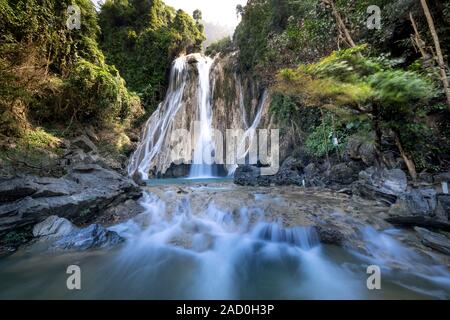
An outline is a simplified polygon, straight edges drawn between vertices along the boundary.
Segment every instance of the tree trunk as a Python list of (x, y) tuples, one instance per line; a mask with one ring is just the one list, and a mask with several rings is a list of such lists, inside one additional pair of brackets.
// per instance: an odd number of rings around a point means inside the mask
[(384, 164), (382, 153), (382, 130), (380, 125), (381, 121), (379, 114), (379, 111), (377, 106), (373, 106), (373, 123), (375, 134), (375, 145), (374, 143), (375, 151), (375, 156), (376, 166), (379, 171), (383, 168)]
[(417, 180), (417, 173), (415, 164), (410, 154), (405, 151), (402, 144), (400, 136), (398, 132), (394, 131), (393, 133), (394, 133), (395, 142), (399, 151), (407, 166), (408, 170), (409, 173), (413, 180)]
[(432, 57), (427, 53), (425, 41), (421, 38), (417, 25), (414, 18), (413, 17), (412, 13), (410, 11), (410, 15), (409, 15), (411, 23), (415, 33), (412, 37), (414, 42), (416, 46), (420, 52), (425, 63), (430, 60), (431, 60)]
[(446, 71), (446, 67), (441, 49), (439, 40), (438, 35), (436, 31), (433, 19), (428, 7), (426, 0), (421, 0), (421, 2), (429, 27), (434, 42), (436, 53), (441, 74), (441, 78), (443, 85), (445, 95), (446, 93), (447, 102), (450, 107), (450, 96), (449, 85)]
[(330, 5), (332, 9), (332, 12), (336, 20), (339, 29), (344, 36), (344, 37), (346, 41), (350, 47), (355, 47), (356, 45), (352, 38), (350, 33), (343, 20), (342, 17), (337, 9), (335, 5), (334, 0), (323, 0), (324, 3)]

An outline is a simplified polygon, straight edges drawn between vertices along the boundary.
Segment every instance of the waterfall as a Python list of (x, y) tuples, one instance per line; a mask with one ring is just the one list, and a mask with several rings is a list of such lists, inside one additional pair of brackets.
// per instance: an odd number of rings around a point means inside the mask
[[(213, 168), (218, 167), (214, 162), (215, 157), (223, 153), (215, 149), (213, 124), (217, 125), (224, 137), (227, 129), (244, 129), (244, 135), (237, 140), (238, 150), (238, 159), (243, 159), (249, 154), (250, 148), (257, 138), (256, 131), (260, 124), (267, 108), (269, 95), (267, 91), (261, 96), (257, 97), (256, 114), (254, 119), (250, 119), (247, 113), (244, 98), (244, 90), (241, 77), (235, 73), (225, 80), (221, 63), (197, 53), (177, 58), (174, 62), (171, 70), (168, 90), (165, 98), (145, 125), (140, 143), (130, 160), (128, 168), (129, 176), (144, 180), (158, 176), (173, 176), (177, 177), (186, 176), (191, 179), (214, 177)], [(230, 87), (236, 88), (236, 99), (226, 99), (212, 96), (215, 91), (219, 95), (225, 91), (228, 83)], [(180, 151), (181, 158), (179, 162), (172, 158), (172, 150)], [(232, 164), (224, 167), (231, 176), (234, 172), (237, 166)], [(185, 134), (179, 135), (172, 134), (178, 130), (185, 130)], [(186, 166), (179, 168), (180, 163)], [(174, 175), (173, 170), (177, 170)]]
[[(239, 142), (237, 160), (246, 158), (250, 150), (253, 143), (257, 143), (257, 134), (256, 130), (258, 127), (260, 125), (263, 113), (266, 109), (268, 102), (269, 95), (267, 90), (265, 90), (257, 111), (255, 118), (251, 126), (249, 128), (245, 121), (246, 130), (242, 138)], [(232, 176), (239, 165), (235, 164), (228, 167), (228, 174)], [(240, 97), (240, 103), (242, 110), (244, 104), (242, 94)], [(245, 120), (245, 111), (244, 113), (244, 118)], [(240, 154), (239, 151), (243, 151)]]
[(212, 117), (213, 115), (211, 106), (210, 83), (210, 72), (213, 60), (207, 57), (206, 57), (199, 61), (197, 67), (199, 75), (198, 94), (198, 109), (200, 117), (199, 122), (198, 135), (196, 139), (194, 150), (193, 165), (192, 164), (189, 178), (209, 178), (213, 176), (212, 165), (211, 157), (214, 150), (214, 145), (212, 139)]
[[(139, 175), (144, 180), (148, 180), (150, 171), (157, 173), (164, 173), (167, 169), (168, 158), (170, 157), (170, 145), (168, 141), (173, 130), (178, 129), (175, 124), (176, 117), (180, 115), (188, 103), (184, 99), (191, 78), (189, 74), (189, 61), (194, 62), (198, 72), (197, 99), (199, 108), (192, 110), (192, 118), (199, 123), (196, 129), (193, 159), (194, 164), (190, 173), (190, 178), (207, 177), (212, 177), (212, 166), (204, 162), (204, 154), (214, 152), (214, 147), (212, 143), (212, 114), (210, 88), (210, 71), (213, 60), (197, 53), (177, 58), (173, 64), (170, 76), (169, 86), (165, 100), (160, 105), (144, 126), (144, 130), (140, 144), (130, 160), (127, 173), (131, 176)], [(190, 128), (194, 127), (194, 123), (189, 123)]]
[(155, 159), (161, 151), (170, 128), (172, 127), (174, 118), (180, 108), (188, 76), (187, 67), (187, 57), (183, 56), (175, 60), (171, 71), (170, 80), (168, 91), (164, 102), (160, 104), (158, 108), (150, 118), (145, 125), (143, 137), (139, 146), (131, 158), (128, 169), (129, 176), (133, 176), (138, 172), (143, 180), (148, 180), (148, 174)]

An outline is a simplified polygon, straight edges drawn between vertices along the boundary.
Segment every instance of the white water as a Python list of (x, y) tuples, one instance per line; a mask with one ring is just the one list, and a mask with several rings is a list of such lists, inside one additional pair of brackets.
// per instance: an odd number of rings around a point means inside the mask
[[(262, 116), (269, 104), (268, 101), (269, 95), (266, 89), (264, 92), (255, 117), (250, 127), (245, 123), (246, 128), (247, 128), (242, 138), (238, 143), (237, 154), (237, 158), (238, 162), (244, 162), (245, 158), (248, 156), (251, 149), (254, 148), (258, 141), (257, 134), (257, 129), (261, 122)], [(235, 164), (228, 167), (228, 173), (230, 176), (234, 174), (239, 164)], [(245, 110), (244, 106), (243, 97), (241, 93), (240, 98), (241, 109)], [(245, 111), (243, 111), (244, 118), (245, 120)], [(255, 162), (250, 164), (256, 164)], [(240, 91), (242, 92), (242, 87)]]
[[(183, 275), (177, 275), (173, 294), (177, 297), (193, 299), (280, 298), (315, 298), (320, 299), (333, 298), (342, 299), (359, 298), (364, 296), (364, 281), (358, 283), (357, 278), (348, 271), (332, 262), (325, 254), (314, 229), (309, 227), (284, 228), (281, 222), (267, 222), (264, 212), (260, 209), (243, 207), (238, 214), (220, 210), (212, 202), (204, 212), (192, 212), (189, 198), (181, 201), (174, 212), (169, 211), (166, 203), (153, 194), (146, 194), (143, 203), (146, 209), (145, 213), (133, 221), (111, 228), (128, 239), (128, 244), (116, 261), (118, 267), (116, 277), (124, 276), (123, 270), (130, 270), (147, 261), (145, 274), (160, 285), (157, 274), (168, 268), (173, 268), (181, 262)], [(127, 277), (128, 285), (142, 285), (143, 275), (136, 273), (134, 278)]]
[(212, 120), (213, 114), (211, 106), (210, 73), (213, 60), (208, 57), (202, 57), (198, 63), (197, 67), (199, 75), (198, 96), (199, 106), (198, 106), (200, 118), (199, 119), (199, 129), (194, 148), (194, 155), (189, 178), (194, 179), (208, 178), (213, 177), (212, 162), (212, 155), (215, 150), (212, 134)]
[[(131, 286), (142, 286), (143, 278), (150, 277), (158, 286), (163, 285), (159, 277), (168, 272), (175, 272), (172, 297), (194, 299), (253, 299), (257, 298), (314, 299), (372, 299), (399, 297), (413, 298), (421, 297), (450, 298), (449, 270), (436, 265), (405, 246), (387, 232), (378, 232), (369, 227), (361, 230), (361, 236), (367, 246), (365, 254), (322, 246), (314, 228), (300, 226), (286, 229), (281, 221), (269, 221), (263, 209), (243, 206), (238, 212), (228, 212), (217, 208), (213, 202), (202, 212), (193, 212), (189, 198), (184, 198), (171, 210), (168, 203), (153, 194), (147, 193), (142, 203), (147, 211), (139, 217), (112, 229), (128, 239), (128, 243), (116, 260), (116, 278), (124, 277), (124, 270), (131, 270), (141, 266), (147, 271), (137, 271)], [(369, 291), (366, 286), (367, 275), (366, 267), (374, 264), (382, 267), (383, 291)], [(181, 273), (166, 270), (179, 268)]]
[[(162, 199), (153, 193), (146, 193), (140, 204), (146, 209), (143, 213), (129, 221), (110, 228), (128, 240), (124, 245), (115, 249), (96, 252), (47, 254), (27, 252), (0, 261), (0, 298), (39, 299), (259, 299), (384, 299), (450, 298), (449, 269), (434, 263), (430, 257), (424, 257), (394, 238), (400, 231), (379, 232), (369, 227), (361, 229), (361, 238), (365, 253), (350, 251), (342, 248), (321, 245), (314, 228), (302, 226), (287, 229), (281, 221), (272, 221), (262, 208), (241, 206), (241, 210), (230, 212), (219, 208), (212, 202), (200, 211), (195, 211), (191, 205), (195, 197), (180, 198), (174, 203), (173, 194), (178, 188), (164, 191)], [(68, 291), (65, 286), (67, 278), (65, 271), (70, 264), (81, 265), (83, 278), (83, 291)], [(368, 291), (366, 283), (368, 277), (366, 270), (368, 265), (379, 265), (382, 270), (382, 290)]]
[[(187, 88), (191, 88), (189, 72), (190, 66), (188, 62), (192, 58), (198, 62), (194, 64), (198, 71), (197, 96), (198, 105), (193, 110), (191, 128), (194, 128), (192, 163), (189, 174), (190, 179), (205, 179), (213, 177), (213, 161), (215, 153), (215, 147), (212, 126), (214, 114), (214, 105), (212, 105), (212, 93), (216, 80), (211, 75), (213, 60), (200, 54), (193, 54), (180, 57), (174, 61), (171, 72), (168, 91), (165, 99), (145, 125), (141, 141), (136, 151), (132, 156), (128, 168), (128, 172), (131, 177), (138, 173), (143, 180), (148, 180), (150, 171), (154, 174), (164, 173), (168, 169), (167, 165), (170, 161), (171, 152), (168, 140), (173, 130), (186, 128), (174, 128), (174, 119), (180, 117), (180, 113), (186, 103), (184, 100)], [(255, 117), (252, 122), (248, 124), (242, 84), (239, 76), (235, 75), (236, 86), (238, 91), (239, 107), (242, 114), (240, 127), (245, 130), (245, 134), (238, 142), (238, 158), (243, 159), (248, 155), (251, 147), (257, 140), (256, 130), (260, 125), (264, 112), (267, 108), (269, 94), (265, 91), (257, 108)], [(230, 164), (227, 168), (229, 175), (233, 175), (237, 165)]]
[(133, 176), (136, 172), (140, 174), (143, 180), (148, 180), (148, 175), (153, 166), (156, 166), (156, 172), (160, 172), (161, 170), (157, 163), (154, 163), (155, 159), (160, 153), (167, 137), (172, 128), (173, 121), (181, 106), (184, 91), (186, 86), (188, 73), (187, 57), (183, 56), (174, 61), (170, 77), (170, 81), (168, 91), (164, 102), (160, 104), (158, 108), (146, 123), (143, 136), (139, 146), (136, 151), (131, 157), (128, 169), (129, 176)]

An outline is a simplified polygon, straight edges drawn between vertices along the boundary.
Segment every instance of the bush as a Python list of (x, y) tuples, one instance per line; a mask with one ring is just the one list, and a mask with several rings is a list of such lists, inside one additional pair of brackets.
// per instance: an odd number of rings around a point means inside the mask
[(232, 41), (230, 37), (226, 37), (208, 46), (205, 51), (205, 54), (209, 56), (213, 56), (219, 53), (228, 53), (233, 51), (234, 50), (234, 46)]
[(173, 60), (179, 54), (201, 50), (201, 44), (205, 38), (202, 26), (194, 21), (188, 14), (181, 10), (176, 11), (159, 0), (148, 1), (144, 0), (136, 0), (132, 1), (107, 1), (102, 7), (99, 15), (102, 34), (100, 43), (109, 64), (115, 65), (125, 79), (129, 89), (139, 94), (143, 99), (146, 110), (154, 110), (159, 102), (164, 99), (165, 89), (168, 84), (167, 74)]
[[(333, 122), (331, 116), (326, 115), (323, 120), (322, 124), (316, 127), (308, 137), (305, 143), (307, 152), (311, 155), (317, 157), (322, 157), (330, 154), (336, 151), (342, 152), (346, 147), (349, 137), (359, 130), (359, 124), (355, 125), (352, 123), (346, 125), (344, 122), (338, 122), (333, 128)], [(333, 138), (338, 138), (338, 147), (333, 142)]]

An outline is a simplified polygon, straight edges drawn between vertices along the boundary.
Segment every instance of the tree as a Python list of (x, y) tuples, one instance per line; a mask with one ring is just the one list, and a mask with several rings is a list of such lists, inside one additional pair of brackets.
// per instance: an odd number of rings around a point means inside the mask
[(193, 17), (196, 22), (199, 23), (200, 21), (201, 19), (202, 21), (202, 12), (198, 9), (196, 9), (193, 13)]
[(331, 7), (334, 18), (335, 17), (338, 28), (339, 31), (341, 35), (350, 47), (355, 47), (356, 45), (354, 41), (351, 36), (350, 32), (346, 26), (342, 17), (338, 10), (337, 9), (334, 0), (322, 0), (322, 3)]
[(372, 123), (372, 127), (375, 133), (375, 148), (378, 168), (383, 166), (384, 162), (381, 151), (383, 132), (388, 131), (392, 132), (398, 149), (404, 160), (413, 179), (417, 177), (416, 167), (410, 151), (405, 146), (408, 142), (413, 141), (419, 127), (417, 122), (422, 112), (421, 106), (433, 97), (435, 91), (430, 80), (414, 72), (393, 69), (388, 61), (363, 57), (361, 52), (365, 48), (361, 46), (335, 52), (316, 63), (301, 66), (297, 69), (285, 69), (280, 72), (275, 90), (295, 97), (305, 105), (328, 110), (342, 116), (351, 117), (362, 117)]
[(421, 0), (421, 4), (424, 11), (434, 43), (435, 47), (438, 64), (441, 74), (441, 78), (443, 85), (444, 92), (446, 96), (448, 105), (450, 106), (450, 96), (449, 85), (447, 76), (446, 67), (440, 45), (438, 34), (437, 34), (433, 19), (427, 4), (427, 0)]

